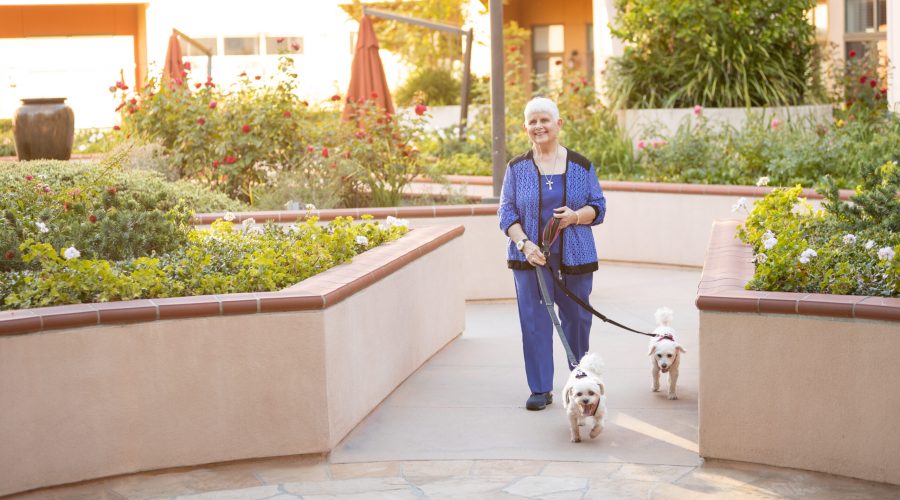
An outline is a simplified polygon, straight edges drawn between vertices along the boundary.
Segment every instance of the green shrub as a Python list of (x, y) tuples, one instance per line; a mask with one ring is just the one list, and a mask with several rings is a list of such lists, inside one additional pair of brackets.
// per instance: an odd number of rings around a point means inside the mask
[(754, 247), (756, 271), (747, 288), (756, 290), (884, 296), (900, 296), (900, 219), (900, 202), (896, 197), (900, 184), (900, 170), (895, 162), (888, 162), (866, 172), (864, 183), (848, 203), (839, 200), (836, 183), (829, 180), (821, 190), (825, 197), (824, 210), (813, 213), (809, 204), (799, 196), (802, 188), (776, 189), (756, 204), (739, 233), (740, 238)]
[(14, 156), (16, 155), (14, 139), (12, 128), (12, 119), (0, 119), (0, 156)]
[(616, 0), (618, 15), (612, 34), (625, 41), (624, 54), (610, 59), (607, 74), (609, 95), (617, 107), (640, 108), (691, 107), (698, 104), (713, 107), (740, 107), (802, 104), (808, 101), (808, 84), (813, 73), (814, 28), (806, 16), (816, 3), (812, 0)]
[(238, 226), (223, 220), (215, 221), (210, 229), (190, 231), (184, 246), (170, 253), (152, 258), (141, 257), (118, 262), (67, 256), (49, 244), (29, 241), (21, 246), (29, 270), (0, 274), (0, 301), (7, 310), (76, 303), (85, 303), (150, 298), (279, 290), (346, 261), (361, 252), (397, 238), (406, 232), (406, 225), (397, 223), (377, 224), (365, 216), (361, 224), (352, 224), (352, 218), (339, 218), (324, 226), (318, 226), (316, 217), (309, 217), (302, 223), (286, 228), (270, 223), (260, 226), (248, 220)]
[(417, 70), (409, 76), (407, 80), (403, 82), (395, 92), (396, 104), (400, 106), (413, 106), (420, 103), (432, 106), (460, 104), (461, 82), (457, 79), (446, 69), (430, 67), (424, 67)]
[(107, 130), (95, 128), (79, 129), (75, 131), (73, 146), (73, 153), (89, 154), (90, 153), (104, 153), (109, 152), (116, 148), (123, 140), (121, 134), (117, 134), (115, 130)]
[(4, 217), (0, 221), (0, 271), (25, 268), (28, 264), (22, 257), (21, 245), (29, 241), (58, 249), (75, 247), (87, 258), (98, 258), (114, 260), (156, 255), (172, 251), (184, 244), (189, 228), (187, 224), (192, 211), (204, 212), (241, 209), (242, 205), (220, 194), (212, 193), (186, 182), (168, 183), (158, 174), (146, 172), (123, 173), (119, 168), (124, 152), (110, 157), (103, 163), (90, 163), (51, 161), (14, 162), (0, 172), (0, 208)]

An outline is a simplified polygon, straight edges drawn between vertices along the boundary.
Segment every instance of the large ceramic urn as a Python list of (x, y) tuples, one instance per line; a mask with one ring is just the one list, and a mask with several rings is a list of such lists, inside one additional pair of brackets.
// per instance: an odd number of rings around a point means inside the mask
[(17, 109), (13, 118), (13, 128), (16, 151), (19, 160), (49, 159), (68, 160), (72, 152), (74, 136), (74, 114), (71, 108), (65, 104), (66, 98), (36, 98), (32, 99), (22, 99), (22, 105)]

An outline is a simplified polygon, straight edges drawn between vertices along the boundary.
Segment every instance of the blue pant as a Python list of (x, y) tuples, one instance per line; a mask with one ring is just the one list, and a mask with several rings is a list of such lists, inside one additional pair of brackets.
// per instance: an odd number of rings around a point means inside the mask
[[(523, 342), (524, 359), (528, 384), (533, 393), (551, 392), (553, 388), (553, 339), (556, 335), (551, 318), (542, 300), (536, 274), (531, 270), (513, 270)], [(556, 304), (563, 331), (577, 361), (588, 351), (592, 314), (582, 308), (568, 297), (555, 284), (548, 270), (546, 266), (538, 269), (543, 273), (550, 297)], [(562, 280), (571, 291), (582, 300), (587, 302), (592, 289), (593, 273), (575, 275), (562, 274)], [(550, 263), (559, 277), (560, 255), (550, 255)]]

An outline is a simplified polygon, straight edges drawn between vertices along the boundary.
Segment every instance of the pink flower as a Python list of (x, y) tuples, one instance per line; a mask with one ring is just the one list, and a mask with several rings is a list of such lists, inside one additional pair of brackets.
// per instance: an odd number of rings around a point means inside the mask
[(33, 176), (29, 175), (24, 176), (25, 180), (29, 181), (33, 180)]
[(215, 101), (210, 101), (209, 106), (210, 109), (215, 109), (217, 105), (217, 102)]
[(329, 156), (329, 151), (327, 147), (323, 147), (321, 151), (321, 154), (324, 158), (328, 158)]
[(782, 122), (777, 117), (773, 117), (770, 123), (770, 127), (774, 130), (779, 128)]
[(646, 144), (644, 140), (639, 140), (636, 146), (638, 150), (643, 150), (646, 148)]
[(198, 89), (202, 87), (202, 84), (200, 82), (196, 82), (194, 85), (196, 89), (197, 88)]
[(378, 94), (377, 92), (373, 91), (371, 94), (371, 98), (373, 99), (377, 99), (379, 95)]
[(118, 125), (114, 125), (113, 128), (113, 130), (117, 131), (121, 130), (121, 127)]
[(366, 136), (365, 132), (361, 131), (357, 131), (355, 134), (355, 135), (358, 139), (362, 139)]
[(850, 58), (854, 58), (857, 54), (855, 50), (850, 50), (848, 54)]
[(201, 117), (197, 119), (197, 124), (202, 126), (203, 125), (206, 123), (205, 118)]
[(248, 133), (251, 131), (251, 126), (248, 124), (244, 124), (241, 129), (243, 133), (247, 134)]
[(216, 169), (218, 168), (220, 164), (219, 160), (214, 160), (212, 163), (213, 168)]
[(296, 41), (292, 41), (290, 45), (291, 45), (291, 49), (295, 51), (298, 51), (300, 47), (299, 43)]
[(283, 43), (285, 39), (284, 37), (278, 37), (277, 39), (276, 37), (276, 42), (279, 43)]
[(117, 188), (114, 186), (110, 186), (107, 188), (107, 192), (112, 195), (116, 194), (117, 192)]
[(189, 62), (185, 62), (183, 66), (184, 66), (184, 69), (189, 70), (191, 70), (191, 63)]
[(224, 162), (227, 164), (232, 164), (236, 162), (237, 160), (237, 158), (231, 155), (226, 155), (224, 159)]
[(307, 153), (313, 153), (315, 149), (312, 145), (308, 145), (307, 148)]
[(285, 111), (284, 110), (283, 115), (286, 118), (290, 118), (292, 115), (293, 114), (289, 111)]
[(696, 116), (701, 116), (702, 112), (703, 109), (701, 105), (695, 105), (693, 109), (693, 114)]
[(425, 105), (421, 104), (417, 104), (414, 110), (416, 114), (417, 115), (421, 116), (422, 115), (427, 111), (427, 107)]

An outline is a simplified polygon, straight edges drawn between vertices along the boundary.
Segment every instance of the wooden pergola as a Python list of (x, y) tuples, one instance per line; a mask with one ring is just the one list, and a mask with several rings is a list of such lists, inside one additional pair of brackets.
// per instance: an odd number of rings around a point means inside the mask
[(0, 38), (56, 37), (77, 36), (132, 36), (135, 67), (135, 87), (139, 87), (144, 81), (147, 75), (146, 2), (118, 2), (114, 0), (106, 0), (103, 4), (64, 2), (44, 2), (40, 3), (20, 2), (13, 4), (0, 1)]

